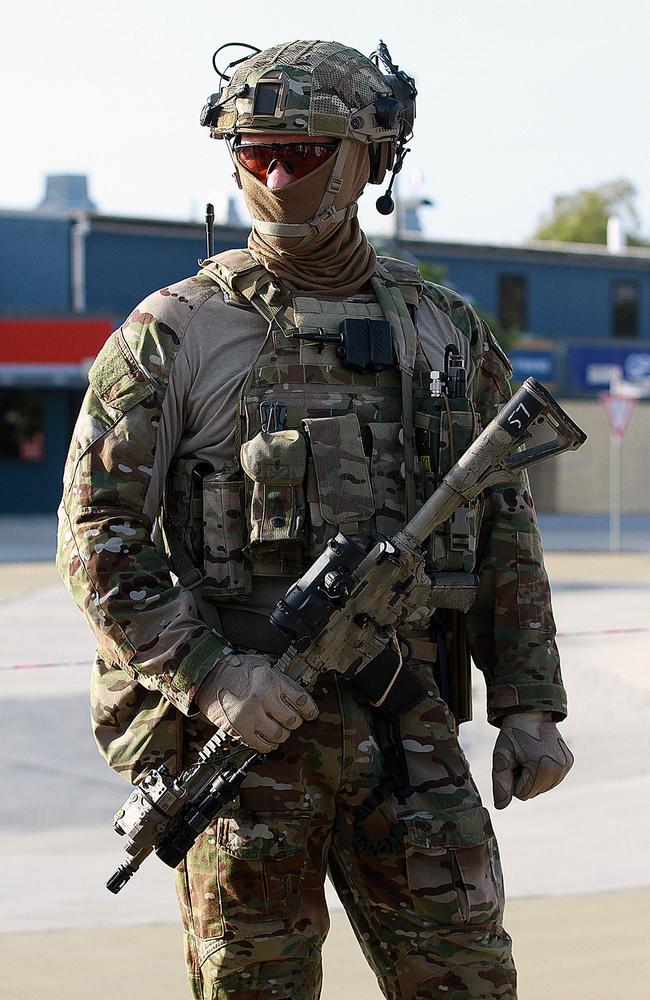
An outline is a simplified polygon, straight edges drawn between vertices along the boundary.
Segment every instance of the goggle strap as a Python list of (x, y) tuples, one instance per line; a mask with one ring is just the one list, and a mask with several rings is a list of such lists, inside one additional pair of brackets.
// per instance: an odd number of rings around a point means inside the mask
[(307, 236), (321, 233), (325, 227), (348, 218), (353, 218), (357, 213), (357, 205), (355, 201), (348, 206), (337, 211), (327, 211), (318, 215), (312, 222), (300, 224), (278, 223), (254, 219), (252, 220), (256, 231), (263, 235), (294, 237)]
[(333, 207), (334, 198), (341, 189), (343, 181), (344, 168), (351, 146), (351, 139), (342, 139), (334, 160), (328, 186), (320, 205), (314, 217), (310, 222), (302, 224), (273, 223), (254, 219), (257, 231), (265, 235), (296, 237), (315, 235), (319, 235), (332, 225), (337, 223), (347, 218), (353, 218), (357, 213), (358, 207), (355, 201), (337, 211)]
[(242, 190), (243, 187), (239, 171), (239, 164), (234, 151), (235, 138), (231, 141), (227, 140), (226, 144), (234, 169), (233, 177), (239, 189)]
[(312, 222), (313, 223), (317, 222), (332, 206), (336, 195), (341, 189), (344, 176), (344, 168), (351, 146), (351, 140), (347, 139), (342, 139), (335, 156), (329, 183), (323, 198)]

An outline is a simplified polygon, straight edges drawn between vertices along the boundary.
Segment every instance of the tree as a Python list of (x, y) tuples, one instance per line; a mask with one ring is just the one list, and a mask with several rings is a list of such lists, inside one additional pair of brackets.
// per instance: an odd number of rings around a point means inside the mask
[(572, 194), (562, 194), (555, 197), (551, 211), (543, 217), (533, 235), (533, 239), (568, 242), (605, 244), (607, 239), (607, 218), (616, 213), (622, 217), (630, 245), (644, 246), (649, 244), (639, 236), (640, 221), (635, 202), (637, 191), (633, 183), (623, 177), (591, 188), (583, 188)]

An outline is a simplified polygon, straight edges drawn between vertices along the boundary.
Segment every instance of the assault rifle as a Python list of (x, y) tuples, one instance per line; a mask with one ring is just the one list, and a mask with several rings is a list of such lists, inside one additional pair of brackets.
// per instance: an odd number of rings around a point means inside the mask
[[(468, 610), (476, 593), (477, 577), (468, 573), (426, 574), (424, 542), (460, 506), (476, 499), (486, 487), (511, 482), (517, 472), (551, 456), (580, 447), (587, 437), (543, 386), (529, 377), (458, 461), (414, 517), (393, 537), (337, 534), (314, 564), (287, 592), (271, 615), (271, 621), (287, 639), (288, 647), (275, 666), (310, 691), (321, 672), (334, 670), (358, 682), (376, 707), (395, 717), (420, 701), (425, 692), (404, 666), (398, 629), (423, 606)], [(175, 869), (204, 830), (235, 797), (249, 770), (266, 758), (218, 729), (201, 751), (196, 762), (175, 777), (163, 766), (147, 774), (115, 815), (114, 829), (126, 838), (126, 858), (107, 883), (107, 889), (117, 894), (153, 850), (163, 862)], [(521, 445), (532, 440), (532, 430), (554, 435), (523, 450)]]

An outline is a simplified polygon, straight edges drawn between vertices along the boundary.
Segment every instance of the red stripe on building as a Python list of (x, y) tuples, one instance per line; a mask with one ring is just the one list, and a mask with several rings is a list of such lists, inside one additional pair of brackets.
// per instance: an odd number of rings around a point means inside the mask
[(0, 318), (0, 364), (77, 364), (96, 356), (113, 329), (113, 322), (109, 319), (91, 319), (68, 317), (64, 318), (24, 318), (16, 319)]

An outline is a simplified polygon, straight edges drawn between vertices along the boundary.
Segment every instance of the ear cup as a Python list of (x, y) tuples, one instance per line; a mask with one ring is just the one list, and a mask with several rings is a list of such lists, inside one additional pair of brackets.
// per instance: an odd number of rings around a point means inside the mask
[(369, 183), (374, 184), (382, 184), (387, 170), (392, 168), (395, 158), (395, 142), (392, 140), (383, 142), (374, 142), (369, 144), (370, 170)]

